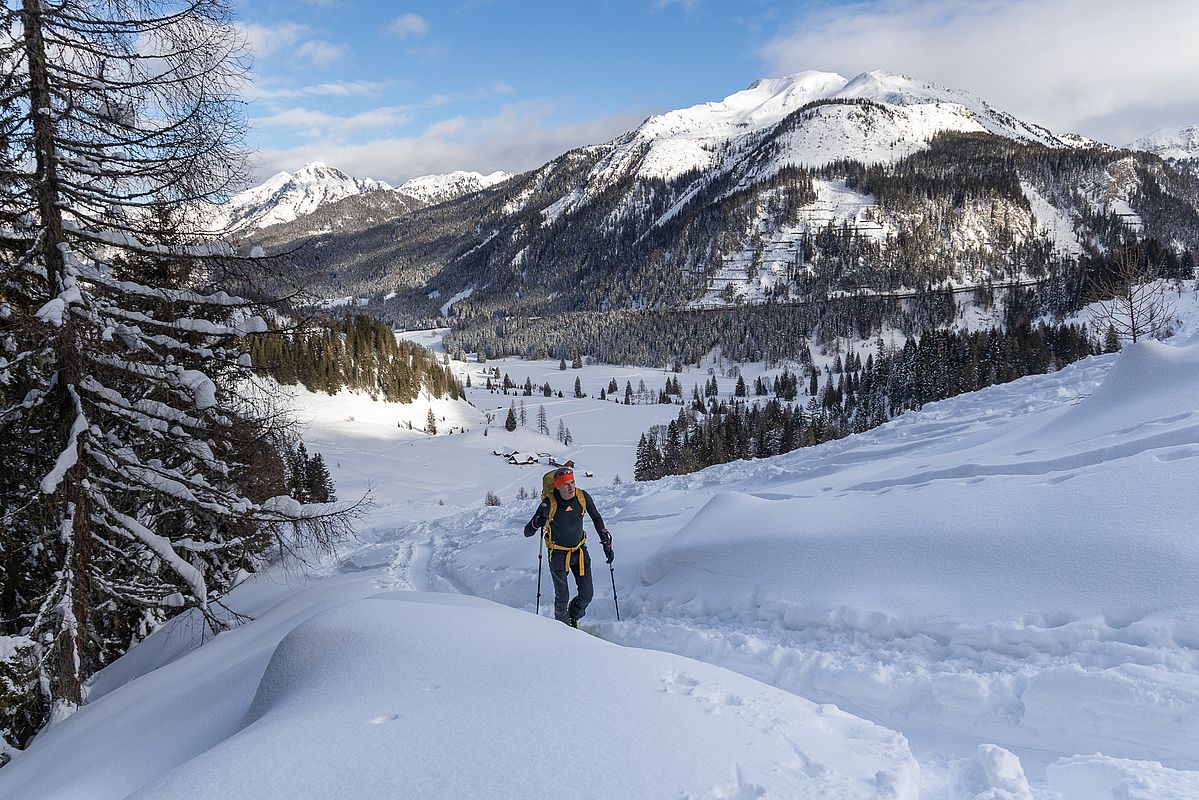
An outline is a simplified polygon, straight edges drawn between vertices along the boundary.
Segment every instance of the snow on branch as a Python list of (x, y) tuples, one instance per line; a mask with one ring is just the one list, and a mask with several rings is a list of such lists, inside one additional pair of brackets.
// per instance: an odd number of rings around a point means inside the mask
[(131, 535), (144, 544), (188, 584), (201, 606), (206, 608), (208, 596), (206, 583), (200, 570), (189, 562), (183, 559), (173, 548), (169, 540), (155, 533), (139, 522), (113, 508), (103, 494), (93, 494), (97, 505)]
[(67, 390), (72, 398), (76, 411), (76, 416), (68, 435), (66, 445), (59, 455), (51, 472), (44, 476), (40, 484), (40, 488), (44, 494), (53, 495), (57, 490), (67, 471), (77, 463), (79, 447), (78, 437), (90, 427), (78, 395), (73, 386), (68, 386)]
[(56, 297), (44, 304), (34, 316), (57, 327), (61, 327), (64, 323), (64, 317), (67, 306), (82, 303), (82, 296), (78, 286), (71, 285), (65, 289)]
[(230, 324), (215, 322), (210, 320), (194, 318), (182, 318), (171, 320), (159, 320), (140, 312), (136, 312), (114, 307), (104, 309), (107, 316), (175, 330), (218, 336), (242, 336), (254, 333), (262, 333), (268, 330), (266, 322), (259, 316), (253, 316), (234, 321)]

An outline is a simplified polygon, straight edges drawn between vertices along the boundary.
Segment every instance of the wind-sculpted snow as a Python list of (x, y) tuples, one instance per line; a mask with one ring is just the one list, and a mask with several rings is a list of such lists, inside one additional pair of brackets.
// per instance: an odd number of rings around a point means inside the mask
[[(580, 794), (591, 798), (756, 797), (862, 800), (917, 800), (920, 771), (903, 737), (827, 705), (819, 705), (725, 670), (663, 653), (619, 647), (555, 623), (472, 597), (371, 591), (370, 579), (341, 579), (317, 583), (265, 611), (259, 620), (100, 698), (90, 710), (47, 733), (48, 742), (0, 775), (0, 790), (8, 796), (214, 800), (234, 797), (456, 800), (474, 797), (520, 800)], [(73, 768), (78, 757), (89, 760), (89, 775)], [(272, 594), (262, 585), (259, 604)]]

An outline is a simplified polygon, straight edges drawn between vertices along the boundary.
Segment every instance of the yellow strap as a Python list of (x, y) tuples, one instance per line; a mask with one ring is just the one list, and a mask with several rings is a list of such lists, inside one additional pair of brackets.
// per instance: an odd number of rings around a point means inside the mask
[[(573, 554), (577, 553), (582, 550), (586, 542), (586, 533), (580, 544), (574, 547), (566, 547), (554, 543), (550, 537), (549, 531), (547, 529), (545, 542), (548, 549), (564, 551), (567, 553), (566, 560), (566, 571), (569, 572), (571, 568)], [(580, 560), (579, 565), (580, 569), (579, 576), (585, 575), (585, 560), (580, 553)]]
[[(551, 493), (550, 500), (550, 511), (543, 529), (544, 541), (549, 550), (562, 550), (567, 551), (566, 564), (566, 570), (569, 574), (571, 569), (572, 555), (580, 550), (586, 544), (586, 531), (583, 532), (583, 537), (578, 546), (570, 548), (555, 544), (552, 540), (551, 524), (557, 509), (557, 501)], [(586, 500), (580, 491), (577, 496), (581, 512), (586, 514)], [(585, 575), (585, 561), (580, 555), (580, 577)]]

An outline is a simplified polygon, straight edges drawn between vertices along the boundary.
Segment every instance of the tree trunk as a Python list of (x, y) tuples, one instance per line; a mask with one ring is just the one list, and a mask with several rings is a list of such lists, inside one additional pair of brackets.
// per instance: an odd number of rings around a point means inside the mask
[[(74, 390), (82, 377), (71, 314), (65, 312), (55, 334), (54, 349), (58, 380), (54, 391), (60, 394), (58, 405), (62, 408), (59, 442), (77, 448), (76, 459), (59, 488), (67, 515), (60, 536), (70, 536), (70, 543), (60, 540), (56, 543), (70, 577), (71, 592), (64, 599), (74, 616), (74, 624), (57, 630), (55, 644), (65, 669), (56, 670), (56, 679), (51, 689), (56, 700), (77, 704), (82, 702), (82, 678), (87, 674), (90, 657), (90, 595), (91, 528), (82, 440), (87, 431), (72, 437), (71, 430), (81, 410)], [(22, 8), (22, 26), (29, 73), (28, 84), (36, 170), (34, 191), (41, 220), (40, 240), (36, 245), (46, 272), (48, 294), (53, 298), (66, 290), (68, 277), (64, 249), (68, 242), (63, 223), (58, 172), (57, 139), (43, 30), (43, 9), (41, 0), (26, 0)], [(60, 641), (65, 632), (72, 641)]]

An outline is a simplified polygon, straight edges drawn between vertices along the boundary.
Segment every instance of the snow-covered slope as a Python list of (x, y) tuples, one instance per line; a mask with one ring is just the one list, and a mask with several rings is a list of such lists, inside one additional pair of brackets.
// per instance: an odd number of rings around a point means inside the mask
[(485, 175), (477, 172), (455, 171), (450, 173), (421, 176), (409, 180), (398, 186), (398, 191), (416, 198), (426, 204), (431, 205), (448, 201), (469, 193), (481, 190), (500, 183), (512, 177), (512, 173), (497, 171)]
[(1152, 132), (1128, 145), (1129, 149), (1140, 150), (1156, 154), (1181, 169), (1189, 170), (1193, 175), (1199, 177), (1199, 124), (1185, 127), (1162, 128)]
[(1140, 138), (1128, 145), (1128, 149), (1139, 150), (1153, 153), (1166, 159), (1181, 160), (1192, 160), (1199, 159), (1199, 124), (1185, 127), (1175, 127), (1158, 129)]
[[(473, 376), (472, 408), (452, 420), (470, 429), (430, 438), (397, 425), (387, 405), (344, 395), (307, 406), (308, 442), (326, 456), (344, 496), (373, 483), (378, 506), (357, 540), (304, 575), (280, 570), (249, 580), (226, 600), (254, 620), (205, 644), (189, 618), (159, 632), (95, 678), (86, 708), (48, 731), (0, 773), (0, 796), (44, 798), (344, 797), (544, 797), (575, 779), (594, 797), (868, 797), (895, 800), (1192, 800), (1199, 795), (1199, 541), (1193, 533), (1199, 478), (1199, 303), (1190, 291), (1179, 298), (1180, 332), (1170, 343), (1146, 341), (1116, 353), (931, 405), (863, 434), (766, 460), (737, 462), (651, 483), (610, 485), (630, 466), (638, 432), (677, 413), (676, 406), (598, 401), (594, 394), (611, 380), (638, 382), (636, 369), (599, 365), (561, 372), (555, 363), (492, 359), (485, 366), (568, 390), (576, 376), (588, 398), (533, 398), (578, 439), (570, 448), (526, 429), (482, 428), (481, 416), (515, 401), (482, 389), (483, 366), (454, 362)], [(535, 505), (518, 490), (537, 485), (544, 466), (512, 466), (491, 451), (509, 446), (573, 458), (615, 538), (614, 578), (624, 619), (616, 621), (609, 577), (596, 561), (597, 593), (584, 621), (589, 631), (626, 651), (533, 615), (537, 543), (518, 534)], [(585, 734), (565, 771), (542, 747), (565, 714), (584, 721)], [(504, 505), (482, 506), (483, 487), (494, 488)], [(679, 377), (686, 385), (709, 377), (693, 367)], [(781, 369), (741, 365), (748, 379)], [(719, 374), (720, 395), (729, 396), (735, 380)], [(658, 386), (667, 373), (651, 369), (641, 377)]]
[(485, 797), (497, 800), (583, 796), (596, 799), (777, 797), (792, 800), (891, 800), (916, 797), (919, 770), (902, 736), (828, 706), (819, 705), (728, 671), (669, 654), (616, 646), (544, 619), (476, 598), (389, 591), (370, 573), (315, 583), (288, 598), (285, 583), (258, 580), (245, 587), (239, 609), (256, 620), (175, 661), (197, 630), (185, 620), (150, 639), (139, 654), (170, 662), (129, 684), (94, 693), (88, 711), (47, 732), (32, 751), (0, 772), (0, 795), (15, 798), (110, 800), (121, 798), (197, 800), (318, 798), (454, 800)]
[(290, 221), (311, 213), (320, 207), (352, 195), (390, 189), (390, 185), (376, 180), (355, 178), (323, 163), (313, 162), (294, 173), (280, 172), (258, 186), (237, 194), (220, 208), (210, 227), (215, 231), (244, 232)]

